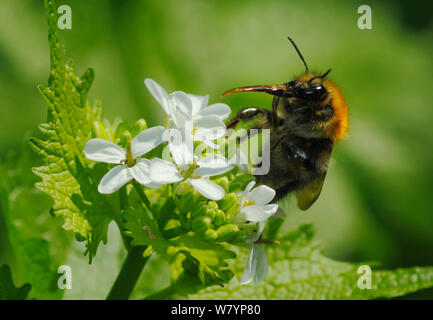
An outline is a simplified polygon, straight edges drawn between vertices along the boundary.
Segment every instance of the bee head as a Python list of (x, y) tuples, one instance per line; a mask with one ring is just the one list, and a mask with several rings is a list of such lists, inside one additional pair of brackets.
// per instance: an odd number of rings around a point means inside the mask
[(327, 90), (323, 83), (325, 78), (331, 70), (329, 70), (322, 75), (316, 75), (310, 72), (307, 63), (293, 40), (289, 36), (288, 38), (304, 65), (306, 70), (304, 75), (293, 81), (280, 85), (263, 85), (242, 87), (229, 90), (221, 95), (224, 96), (232, 93), (243, 92), (265, 92), (275, 96), (286, 98), (294, 98), (292, 97), (303, 99), (310, 101), (319, 101), (325, 99), (327, 96)]
[(316, 75), (311, 73), (307, 73), (293, 81), (289, 82), (285, 84), (286, 88), (273, 95), (289, 98), (298, 98), (309, 101), (315, 101), (319, 102), (325, 100), (328, 95), (328, 91), (325, 84), (325, 78), (329, 73), (332, 70), (330, 69), (322, 75)]

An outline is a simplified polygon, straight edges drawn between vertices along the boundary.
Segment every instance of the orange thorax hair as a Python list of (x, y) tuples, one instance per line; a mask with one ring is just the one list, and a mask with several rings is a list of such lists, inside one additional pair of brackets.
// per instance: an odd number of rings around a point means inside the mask
[[(322, 81), (323, 86), (327, 89), (328, 93), (328, 98), (326, 99), (326, 103), (330, 104), (334, 110), (334, 117), (326, 124), (325, 131), (326, 136), (334, 141), (339, 141), (343, 140), (346, 135), (348, 128), (348, 111), (346, 102), (344, 97), (341, 91), (336, 84), (326, 79)], [(313, 78), (317, 76), (312, 73), (307, 73), (297, 78), (298, 81), (303, 82), (307, 82)]]
[(339, 141), (343, 140), (347, 132), (348, 128), (348, 111), (346, 102), (344, 97), (339, 87), (329, 80), (324, 80), (323, 84), (328, 91), (328, 93), (332, 99), (330, 103), (334, 110), (334, 118), (330, 122), (328, 126), (329, 133), (331, 139), (335, 141)]

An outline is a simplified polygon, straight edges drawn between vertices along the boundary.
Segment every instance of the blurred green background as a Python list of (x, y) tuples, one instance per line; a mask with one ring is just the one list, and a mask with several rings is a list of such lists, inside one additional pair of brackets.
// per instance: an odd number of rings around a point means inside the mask
[[(318, 72), (333, 68), (330, 76), (342, 89), (348, 103), (350, 114), (350, 130), (348, 138), (335, 148), (333, 164), (328, 173), (321, 197), (308, 212), (300, 212), (290, 198), (283, 203), (289, 214), (283, 228), (288, 230), (305, 221), (314, 222), (317, 232), (315, 237), (323, 243), (325, 254), (333, 258), (348, 261), (376, 261), (386, 268), (433, 264), (433, 132), (431, 123), (433, 119), (433, 26), (431, 1), (386, 1), (369, 3), (358, 1), (195, 1), (191, 0), (141, 1), (57, 1), (72, 7), (72, 29), (59, 32), (68, 58), (73, 59), (79, 74), (91, 65), (97, 74), (90, 92), (90, 100), (101, 99), (104, 105), (106, 117), (111, 120), (120, 117), (131, 121), (144, 116), (152, 126), (164, 119), (160, 108), (142, 84), (145, 77), (153, 78), (169, 91), (180, 90), (197, 94), (210, 94), (210, 103), (222, 101), (230, 105), (234, 112), (245, 106), (270, 106), (273, 97), (257, 93), (232, 95), (221, 100), (218, 95), (231, 87), (259, 84), (274, 84), (286, 82), (303, 72), (303, 65), (286, 39), (289, 35), (296, 41), (311, 68)], [(21, 246), (6, 233), (8, 217), (24, 240), (33, 237), (49, 241), (50, 258), (42, 267), (56, 271), (59, 264), (71, 264), (76, 278), (73, 290), (66, 291), (65, 298), (104, 298), (114, 280), (125, 253), (114, 225), (109, 235), (109, 245), (101, 247), (94, 263), (89, 267), (81, 245), (73, 241), (73, 235), (61, 229), (62, 221), (49, 216), (50, 199), (33, 189), (34, 177), (29, 168), (40, 163), (27, 146), (26, 139), (37, 132), (37, 125), (46, 120), (46, 106), (37, 89), (37, 84), (46, 84), (49, 72), (49, 53), (45, 13), (42, 0), (1, 0), (0, 9), (0, 171), (9, 202), (0, 219), (0, 263), (10, 263), (17, 283), (27, 280), (25, 263), (13, 253)], [(169, 284), (167, 264), (154, 258), (144, 273), (133, 297), (142, 297)], [(359, 30), (357, 7), (367, 3), (372, 7), (373, 30)], [(412, 296), (426, 298), (433, 296), (430, 290)]]

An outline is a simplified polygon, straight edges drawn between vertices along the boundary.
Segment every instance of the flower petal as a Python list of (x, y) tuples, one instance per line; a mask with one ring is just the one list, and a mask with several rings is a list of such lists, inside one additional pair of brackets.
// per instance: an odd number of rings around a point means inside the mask
[(161, 126), (157, 126), (142, 131), (136, 136), (131, 140), (131, 150), (134, 158), (141, 156), (145, 154), (156, 147), (163, 142), (163, 134), (166, 129)]
[(277, 212), (279, 207), (278, 204), (269, 204), (264, 206), (263, 205), (264, 212), (265, 210), (266, 215), (272, 216)]
[(193, 124), (196, 131), (194, 135), (197, 139), (202, 141), (205, 140), (213, 140), (221, 138), (226, 132), (226, 127), (223, 121), (215, 115), (210, 115), (212, 116), (202, 117), (195, 119)]
[(172, 155), (175, 162), (179, 167), (183, 168), (187, 165), (193, 163), (193, 156), (194, 158), (193, 149), (193, 145), (192, 136), (188, 135), (182, 134), (182, 130), (174, 128), (175, 129), (170, 129), (168, 141), (169, 143), (169, 149)]
[(169, 99), (169, 113), (173, 121), (178, 128), (184, 128), (186, 120), (192, 120), (192, 103), (190, 97), (185, 93), (181, 91), (177, 91), (170, 94)]
[(151, 162), (150, 169), (150, 177), (152, 182), (160, 184), (174, 183), (183, 180), (183, 176), (179, 172), (177, 167), (172, 163), (168, 161), (157, 158), (153, 158)]
[(219, 154), (215, 153), (212, 154), (203, 158), (196, 162), (199, 167), (212, 168), (220, 168), (225, 167), (229, 164), (227, 159), (223, 156)]
[(200, 176), (212, 176), (222, 174), (232, 169), (234, 167), (228, 163), (228, 160), (224, 157), (218, 154), (213, 154), (198, 161), (197, 164), (199, 166), (194, 172), (195, 175)]
[(256, 262), (255, 265), (256, 267), (254, 279), (256, 284), (264, 280), (265, 279), (268, 272), (268, 263), (267, 259), (266, 254), (263, 247), (261, 245), (255, 244), (253, 246), (254, 254), (254, 258)]
[(162, 184), (154, 183), (156, 182), (152, 182), (144, 185), (145, 186), (152, 189), (158, 189), (162, 187)]
[(216, 144), (211, 140), (203, 140), (202, 143), (209, 147), (213, 149), (220, 149), (221, 146), (217, 144)]
[[(274, 214), (278, 208), (278, 205), (274, 204), (272, 205), (263, 206), (255, 205), (248, 205), (242, 208), (242, 212), (246, 214), (246, 219), (253, 222), (264, 221)], [(267, 207), (270, 206), (269, 208)]]
[(209, 106), (200, 110), (200, 112), (195, 116), (200, 117), (206, 117), (212, 115), (216, 115), (219, 119), (224, 120), (229, 117), (230, 113), (231, 115), (231, 110), (229, 106), (225, 104), (221, 103), (217, 103)]
[(222, 174), (227, 172), (233, 169), (233, 166), (229, 164), (224, 167), (214, 168), (198, 168), (194, 171), (194, 175), (201, 177), (209, 177)]
[(263, 232), (266, 225), (266, 221), (260, 221), (256, 224), (258, 224), (257, 234), (257, 238), (256, 241), (258, 240)]
[(147, 159), (140, 159), (133, 167), (129, 168), (130, 173), (137, 182), (144, 185), (151, 183), (152, 181), (150, 177), (150, 165), (151, 161)]
[(133, 178), (128, 169), (122, 165), (118, 165), (113, 168), (106, 174), (104, 176), (101, 180), (98, 186), (98, 191), (102, 194), (111, 194), (119, 189)]
[(275, 190), (265, 185), (260, 185), (250, 192), (247, 198), (250, 201), (254, 200), (255, 204), (260, 205), (265, 205), (271, 202), (274, 198), (276, 193)]
[(188, 182), (201, 194), (205, 197), (211, 200), (216, 200), (216, 201), (220, 200), (224, 197), (225, 193), (225, 190), (220, 186), (214, 183), (207, 179), (203, 178), (199, 179), (188, 179)]
[(248, 196), (250, 191), (254, 186), (255, 185), (255, 181), (250, 181), (252, 182), (249, 182), (247, 186), (245, 188), (242, 196), (241, 203), (241, 207), (243, 207), (246, 199), (247, 199)]
[(256, 270), (256, 265), (257, 261), (254, 256), (254, 247), (252, 247), (243, 273), (240, 282), (242, 285), (250, 283), (254, 280), (254, 278)]
[(88, 141), (84, 148), (84, 153), (87, 158), (91, 160), (103, 162), (108, 163), (112, 163), (119, 164), (126, 159), (126, 153), (124, 149), (117, 145), (109, 141), (97, 138)]
[(190, 97), (192, 104), (192, 114), (193, 116), (199, 113), (202, 109), (206, 108), (209, 99), (209, 95), (202, 96), (190, 94), (187, 95)]
[(144, 80), (144, 82), (146, 86), (152, 95), (157, 101), (161, 106), (166, 113), (167, 114), (169, 114), (168, 101), (169, 100), (167, 92), (156, 82), (153, 80), (148, 78)]

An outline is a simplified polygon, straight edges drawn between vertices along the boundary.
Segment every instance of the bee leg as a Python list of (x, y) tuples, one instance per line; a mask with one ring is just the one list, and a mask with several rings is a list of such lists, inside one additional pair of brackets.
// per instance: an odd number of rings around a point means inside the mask
[(272, 103), (272, 125), (274, 128), (278, 128), (278, 124), (279, 124), (277, 113), (277, 108), (281, 97), (275, 96)]
[(261, 108), (250, 107), (243, 109), (236, 114), (236, 116), (227, 122), (226, 125), (228, 129), (233, 128), (241, 122), (245, 122), (250, 120), (254, 121), (252, 122), (250, 127), (253, 128), (259, 128), (257, 129), (268, 127), (272, 122), (272, 113), (268, 110)]
[(289, 139), (289, 136), (288, 135), (284, 135), (280, 137), (279, 137), (277, 141), (271, 146), (271, 152), (276, 150), (275, 149), (279, 146), (279, 144), (282, 142), (287, 139)]

